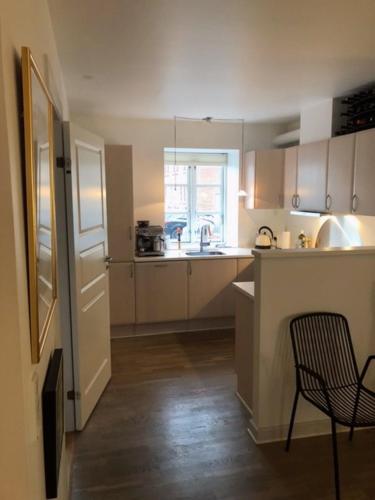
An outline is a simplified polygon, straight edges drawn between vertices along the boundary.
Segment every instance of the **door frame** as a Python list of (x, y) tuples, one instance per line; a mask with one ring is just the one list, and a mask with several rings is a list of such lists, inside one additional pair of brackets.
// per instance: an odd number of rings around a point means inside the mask
[(65, 121), (64, 123), (59, 114), (55, 109), (54, 124), (55, 154), (56, 162), (55, 177), (56, 219), (57, 236), (58, 270), (58, 296), (59, 300), (61, 341), (64, 354), (64, 394), (65, 416), (65, 431), (70, 432), (76, 430), (75, 411), (75, 401), (71, 396), (74, 392), (73, 336), (71, 309), (72, 307), (71, 292), (71, 262), (69, 249), (71, 242), (71, 231), (69, 227), (69, 220), (68, 215), (69, 207), (67, 187), (66, 179), (69, 171), (68, 151), (66, 147), (64, 133)]

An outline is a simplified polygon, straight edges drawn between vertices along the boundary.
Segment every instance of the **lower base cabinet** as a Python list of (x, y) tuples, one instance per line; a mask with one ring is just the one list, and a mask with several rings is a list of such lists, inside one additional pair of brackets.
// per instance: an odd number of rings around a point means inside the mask
[[(253, 281), (253, 258), (226, 258), (224, 259), (194, 259), (186, 261), (155, 261), (135, 264), (135, 322), (139, 324), (146, 323), (155, 323), (193, 319), (233, 317), (235, 313), (234, 294), (232, 286), (232, 281)], [(126, 313), (119, 307), (116, 316), (118, 318)], [(119, 295), (126, 296), (118, 285)], [(127, 308), (123, 299), (121, 303), (123, 309)]]
[(188, 315), (187, 272), (187, 261), (168, 262), (157, 261), (148, 263), (137, 263), (135, 267), (136, 271), (136, 323), (151, 323), (171, 321), (186, 320)]
[(253, 349), (254, 302), (239, 292), (234, 292), (236, 300), (235, 331), (235, 369), (237, 376), (237, 391), (242, 400), (250, 411), (253, 409)]
[(242, 259), (238, 259), (238, 275), (236, 279), (237, 282), (249, 282), (254, 281), (254, 259), (252, 258), (240, 258)]
[(122, 263), (112, 263), (109, 270), (110, 311), (110, 321), (111, 325), (123, 325), (135, 323), (135, 295), (134, 272), (134, 262)]
[(188, 261), (188, 270), (189, 278), (188, 282), (189, 296), (189, 319), (200, 318), (206, 318), (234, 316), (234, 296), (231, 283), (236, 280), (237, 274), (237, 259), (215, 259), (209, 260), (194, 260)]

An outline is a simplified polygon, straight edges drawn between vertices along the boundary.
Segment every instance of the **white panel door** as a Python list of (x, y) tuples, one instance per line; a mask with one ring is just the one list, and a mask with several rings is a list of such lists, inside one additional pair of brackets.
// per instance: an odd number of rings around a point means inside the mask
[(293, 210), (297, 208), (297, 160), (298, 147), (291, 147), (286, 149), (285, 149), (284, 172), (284, 208), (289, 210)]
[(298, 187), (297, 206), (299, 210), (312, 211), (326, 211), (326, 187), (327, 173), (328, 151), (328, 140), (322, 141), (300, 145), (298, 149)]
[(349, 135), (340, 136), (330, 139), (329, 144), (328, 170), (327, 181), (326, 209), (336, 213), (340, 213), (349, 214), (352, 209), (353, 181), (355, 141), (355, 134), (347, 134)]
[(106, 261), (107, 251), (106, 190), (105, 183), (104, 140), (70, 123), (70, 131), (66, 135), (70, 142), (71, 164), (71, 183), (67, 192), (71, 194), (71, 219), (70, 224), (73, 234), (70, 259), (72, 268), (71, 290), (72, 294), (74, 375), (76, 398), (76, 429), (83, 429), (111, 376), (110, 331), (108, 268)]
[(355, 165), (353, 202), (352, 211), (357, 214), (375, 216), (375, 198), (374, 194), (375, 178), (375, 129), (371, 129), (356, 134)]

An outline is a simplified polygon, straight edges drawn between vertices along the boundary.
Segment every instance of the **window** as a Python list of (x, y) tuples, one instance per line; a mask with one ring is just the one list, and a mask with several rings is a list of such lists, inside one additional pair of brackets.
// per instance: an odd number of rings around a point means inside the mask
[(172, 240), (177, 240), (178, 231), (182, 229), (181, 241), (188, 243), (194, 243), (200, 241), (200, 230), (203, 224), (209, 224), (211, 231), (211, 242), (225, 242), (226, 204), (227, 153), (210, 153), (188, 152), (184, 151), (176, 153), (170, 152), (165, 152), (165, 233)]

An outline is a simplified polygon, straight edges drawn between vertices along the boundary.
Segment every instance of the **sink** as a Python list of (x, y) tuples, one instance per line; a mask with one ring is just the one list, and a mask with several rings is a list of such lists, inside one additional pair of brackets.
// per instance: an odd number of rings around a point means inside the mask
[(225, 255), (225, 253), (220, 251), (189, 251), (184, 253), (187, 255), (190, 256), (212, 256)]

